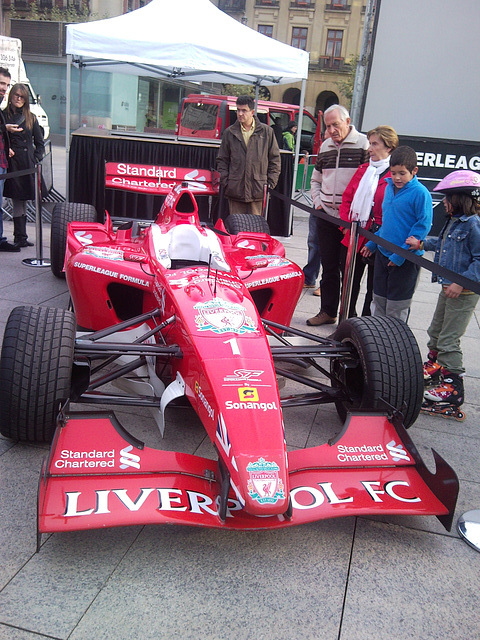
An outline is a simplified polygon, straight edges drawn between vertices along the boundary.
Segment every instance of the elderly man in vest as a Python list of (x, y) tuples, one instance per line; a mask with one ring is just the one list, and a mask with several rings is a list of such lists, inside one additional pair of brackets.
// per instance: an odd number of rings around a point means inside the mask
[[(333, 105), (324, 112), (324, 123), (330, 137), (323, 142), (311, 177), (311, 194), (316, 211), (323, 211), (331, 216), (339, 218), (339, 208), (343, 193), (360, 164), (368, 161), (368, 151), (369, 143), (366, 136), (358, 132), (352, 124), (347, 109), (339, 105)], [(333, 223), (319, 217), (317, 222), (318, 242), (323, 270), (321, 284), (321, 305), (319, 313), (305, 322), (310, 326), (317, 326), (336, 323), (340, 295), (341, 271), (340, 272), (342, 231)]]

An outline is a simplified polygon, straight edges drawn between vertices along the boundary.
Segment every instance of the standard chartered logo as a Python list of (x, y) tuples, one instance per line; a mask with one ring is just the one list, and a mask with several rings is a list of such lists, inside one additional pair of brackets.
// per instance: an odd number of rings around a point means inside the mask
[(393, 461), (410, 461), (410, 458), (404, 448), (402, 444), (398, 444), (393, 440), (387, 444), (387, 449), (392, 457)]
[(140, 469), (140, 458), (138, 455), (131, 453), (133, 446), (131, 445), (126, 447), (120, 451), (120, 465), (119, 465), (121, 469), (125, 469), (129, 467), (134, 467), (132, 468)]

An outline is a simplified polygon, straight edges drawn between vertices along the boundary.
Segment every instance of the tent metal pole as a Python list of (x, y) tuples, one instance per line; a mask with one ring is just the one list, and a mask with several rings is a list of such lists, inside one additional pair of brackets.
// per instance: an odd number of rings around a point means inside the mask
[(82, 127), (82, 95), (83, 73), (83, 66), (84, 66), (80, 61), (79, 68), (79, 77), (78, 100), (79, 105), (78, 110), (78, 127)]
[[(294, 161), (294, 166), (292, 187), (291, 194), (291, 200), (294, 200), (295, 196), (296, 178), (297, 178), (301, 141), (301, 136), (303, 121), (303, 113), (305, 97), (306, 83), (306, 79), (303, 79), (302, 82), (299, 109), (298, 124), (296, 138)], [(291, 235), (294, 205), (290, 205), (288, 229), (288, 234)], [(305, 171), (307, 171), (307, 166), (305, 166)]]
[(66, 111), (65, 134), (66, 164), (66, 201), (69, 202), (69, 160), (70, 138), (70, 125), (71, 103), (71, 75), (72, 55), (68, 53), (66, 63)]

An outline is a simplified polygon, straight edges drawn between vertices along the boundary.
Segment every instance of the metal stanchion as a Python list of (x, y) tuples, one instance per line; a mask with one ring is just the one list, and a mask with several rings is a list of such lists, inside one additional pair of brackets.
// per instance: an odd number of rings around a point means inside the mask
[(359, 223), (352, 220), (350, 232), (350, 238), (346, 260), (342, 289), (342, 293), (339, 316), (339, 323), (348, 318), (348, 312), (350, 304), (352, 287), (356, 260), (359, 234)]
[(465, 513), (460, 517), (457, 523), (457, 529), (462, 538), (471, 546), (478, 551), (480, 551), (480, 509), (472, 510)]
[(42, 168), (39, 162), (35, 167), (35, 201), (36, 223), (36, 258), (27, 258), (22, 260), (22, 263), (27, 266), (38, 267), (50, 267), (52, 262), (43, 259), (42, 218), (41, 186), (42, 178)]
[(270, 199), (270, 195), (267, 184), (265, 184), (264, 187), (263, 197), (262, 208), (262, 217), (264, 217), (267, 221), (268, 215), (269, 203)]

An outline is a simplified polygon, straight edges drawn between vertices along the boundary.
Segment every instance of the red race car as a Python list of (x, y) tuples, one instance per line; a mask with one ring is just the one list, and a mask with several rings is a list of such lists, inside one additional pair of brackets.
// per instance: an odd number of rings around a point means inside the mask
[[(433, 514), (450, 529), (459, 486), (454, 471), (435, 452), (436, 474), (426, 468), (405, 429), (415, 421), (421, 406), (423, 387), (422, 363), (416, 341), (407, 325), (393, 318), (352, 318), (340, 324), (330, 339), (288, 327), (303, 286), (303, 271), (285, 257), (283, 244), (268, 235), (265, 219), (249, 215), (231, 216), (212, 227), (200, 223), (195, 194), (214, 195), (217, 191), (215, 174), (205, 171), (120, 164), (107, 164), (107, 187), (168, 194), (154, 223), (132, 220), (96, 222), (96, 212), (89, 204), (57, 204), (52, 221), (52, 269), (59, 278), (65, 273), (71, 296), (72, 310), (25, 306), (14, 309), (7, 322), (0, 365), (0, 429), (3, 436), (24, 442), (53, 442), (41, 473), (38, 501), (38, 533), (140, 524), (170, 523), (238, 529), (257, 529), (283, 527), (326, 518), (359, 514)], [(126, 431), (111, 411), (70, 411), (71, 404), (149, 407), (163, 436), (166, 407), (187, 402), (196, 412), (217, 454), (217, 459), (151, 448)], [(334, 403), (345, 426), (328, 444), (287, 452), (282, 407)], [(300, 393), (287, 392), (291, 380), (292, 385)]]

